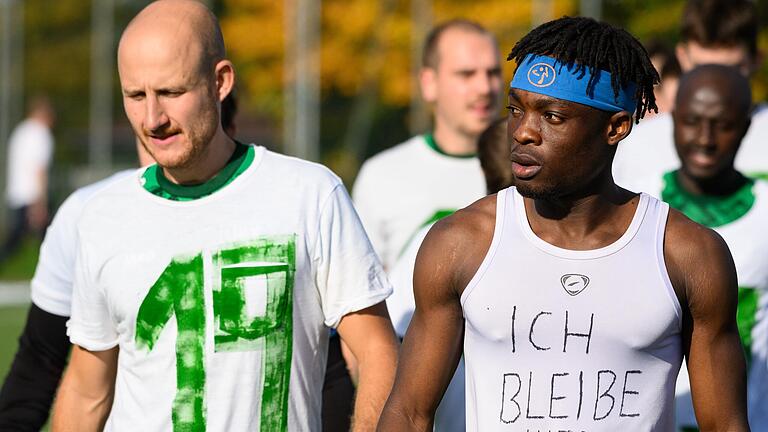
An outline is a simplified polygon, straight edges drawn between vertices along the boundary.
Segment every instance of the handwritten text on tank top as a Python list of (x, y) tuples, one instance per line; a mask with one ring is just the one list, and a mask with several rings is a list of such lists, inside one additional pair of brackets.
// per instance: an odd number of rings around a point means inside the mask
[[(639, 379), (644, 371), (632, 369), (622, 370), (598, 369), (589, 371), (568, 369), (567, 357), (563, 357), (562, 368), (544, 373), (540, 370), (510, 371), (501, 376), (501, 399), (500, 422), (507, 424), (545, 422), (555, 420), (577, 422), (581, 425), (589, 421), (597, 422), (616, 417), (632, 418), (641, 416), (633, 403), (639, 394), (640, 384)], [(589, 356), (593, 337), (597, 331), (595, 324), (595, 314), (574, 314), (567, 310), (559, 312), (541, 311), (525, 319), (519, 315), (518, 307), (514, 305), (511, 319), (510, 336), (513, 357), (521, 348), (543, 355), (561, 354)], [(574, 427), (573, 432), (583, 429)]]

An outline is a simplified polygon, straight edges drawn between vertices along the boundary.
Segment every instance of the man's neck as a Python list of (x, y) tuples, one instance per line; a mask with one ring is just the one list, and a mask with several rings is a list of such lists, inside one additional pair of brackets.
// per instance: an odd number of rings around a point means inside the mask
[(637, 195), (618, 187), (612, 180), (587, 193), (549, 199), (525, 199), (526, 212), (531, 229), (543, 240), (558, 247), (575, 250), (591, 250), (607, 246), (620, 238), (628, 228), (633, 218), (639, 200)]
[(745, 176), (732, 167), (732, 168), (710, 179), (696, 179), (686, 175), (682, 169), (678, 170), (675, 174), (677, 181), (683, 190), (691, 195), (698, 196), (718, 196), (722, 197), (731, 195), (740, 189), (747, 180)]
[(220, 130), (219, 130), (207, 147), (189, 167), (171, 169), (163, 167), (163, 173), (166, 178), (174, 184), (183, 185), (198, 185), (206, 182), (218, 174), (226, 165), (235, 150), (236, 143)]
[(433, 134), (434, 139), (440, 150), (446, 154), (454, 156), (454, 155), (463, 156), (477, 153), (477, 136), (469, 136), (436, 120), (436, 124)]

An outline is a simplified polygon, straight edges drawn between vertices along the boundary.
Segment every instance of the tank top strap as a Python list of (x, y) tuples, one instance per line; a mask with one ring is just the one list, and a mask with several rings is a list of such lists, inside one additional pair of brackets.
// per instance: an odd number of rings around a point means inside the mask
[(509, 204), (512, 200), (510, 199), (512, 187), (499, 191), (496, 195), (496, 210), (494, 226), (494, 231), (491, 243), (485, 256), (478, 269), (463, 291), (459, 302), (463, 305), (471, 292), (478, 284), (489, 267), (498, 250), (504, 236), (504, 230), (508, 216), (514, 214), (508, 211)]

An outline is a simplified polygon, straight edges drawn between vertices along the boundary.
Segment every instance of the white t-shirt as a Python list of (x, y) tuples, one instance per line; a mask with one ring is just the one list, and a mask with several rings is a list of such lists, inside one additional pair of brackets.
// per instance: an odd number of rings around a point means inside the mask
[(353, 199), (368, 234), (385, 267), (391, 268), (410, 240), (420, 228), (434, 221), (441, 216), (466, 206), (485, 195), (485, 180), (479, 161), (476, 157), (463, 158), (445, 155), (430, 148), (424, 137), (420, 135), (376, 155), (363, 164), (353, 189)]
[(7, 198), (8, 205), (12, 208), (18, 208), (32, 204), (40, 198), (47, 186), (39, 184), (39, 172), (43, 170), (47, 171), (51, 161), (54, 143), (52, 134), (48, 128), (40, 122), (32, 119), (27, 119), (20, 123), (10, 135), (8, 151)]
[(88, 203), (78, 224), (78, 253), (71, 318), (67, 329), (72, 342), (94, 352), (120, 346), (114, 402), (106, 431), (139, 430), (145, 432), (205, 428), (212, 431), (278, 430), (319, 431), (321, 427), (321, 395), (327, 355), (328, 327), (335, 327), (345, 314), (382, 302), (392, 290), (340, 180), (325, 167), (256, 148), (252, 164), (228, 185), (208, 196), (187, 202), (171, 201), (149, 193), (139, 184), (141, 172), (101, 189)]
[[(616, 184), (636, 192), (641, 190), (638, 183), (648, 178), (661, 178), (663, 174), (681, 166), (674, 146), (673, 121), (670, 113), (663, 113), (639, 122), (626, 139), (619, 143), (613, 165), (613, 173)], [(750, 128), (743, 140), (735, 161), (736, 169), (748, 175), (768, 175), (768, 105), (760, 104), (752, 115)]]
[(77, 236), (76, 226), (84, 207), (88, 201), (96, 192), (110, 184), (136, 171), (136, 169), (120, 171), (107, 178), (76, 190), (62, 203), (48, 228), (43, 242), (40, 249), (39, 257), (35, 272), (31, 282), (31, 297), (34, 304), (49, 313), (61, 316), (69, 316), (71, 308), (72, 289), (77, 249), (76, 235)]

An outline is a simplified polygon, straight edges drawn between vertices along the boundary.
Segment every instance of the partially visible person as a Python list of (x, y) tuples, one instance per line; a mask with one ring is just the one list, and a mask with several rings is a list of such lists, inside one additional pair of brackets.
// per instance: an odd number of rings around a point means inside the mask
[[(19, 339), (19, 346), (10, 369), (0, 390), (0, 431), (10, 430), (20, 432), (39, 431), (48, 419), (54, 395), (67, 361), (71, 347), (66, 331), (66, 322), (70, 315), (75, 262), (77, 249), (76, 224), (87, 202), (98, 191), (118, 180), (135, 172), (135, 169), (126, 169), (95, 183), (77, 189), (60, 206), (46, 232), (31, 285), (31, 304), (23, 331)], [(236, 131), (235, 117), (238, 103), (231, 92), (222, 102), (221, 120), (223, 130), (233, 138)], [(155, 162), (137, 138), (136, 145), (139, 167), (147, 167)]]
[(6, 202), (10, 211), (10, 217), (5, 240), (0, 249), (0, 264), (17, 251), (27, 233), (32, 233), (41, 236), (48, 222), (48, 187), (50, 166), (54, 149), (54, 139), (51, 131), (55, 122), (55, 112), (50, 100), (44, 96), (37, 96), (29, 100), (27, 118), (13, 130), (8, 140)]
[[(746, 177), (733, 166), (742, 140), (750, 127), (751, 94), (748, 81), (735, 68), (722, 65), (702, 65), (683, 76), (673, 116), (675, 147), (681, 163), (680, 169), (667, 172), (661, 177), (649, 178), (644, 189), (655, 190), (664, 201), (696, 222), (713, 229), (723, 237), (734, 258), (739, 287), (737, 321), (748, 364), (748, 410), (750, 427), (755, 431), (768, 431), (768, 315), (768, 229), (768, 183)], [(676, 386), (677, 423), (681, 431), (696, 430), (697, 424), (691, 400), (691, 388), (684, 364)]]
[(353, 199), (373, 245), (387, 270), (392, 267), (408, 243), (420, 229), (483, 196), (485, 191), (482, 171), (476, 155), (478, 137), (498, 115), (500, 106), (501, 72), (497, 43), (493, 35), (479, 24), (465, 20), (455, 20), (442, 23), (431, 30), (425, 41), (419, 78), (422, 98), (432, 106), (434, 121), (432, 133), (416, 136), (373, 157), (363, 164), (353, 189)]
[[(387, 299), (387, 307), (398, 337), (404, 338), (415, 309), (413, 286), (414, 268), (418, 251), (429, 230), (434, 224), (429, 224), (420, 230), (413, 238), (395, 264), (390, 272), (390, 279), (394, 288), (392, 296)], [(507, 122), (505, 117), (494, 121), (478, 138), (478, 155), (484, 174), (487, 194), (493, 194), (511, 185), (513, 181), (510, 156), (510, 148), (507, 138)], [(465, 387), (464, 364), (463, 359), (459, 364), (435, 414), (435, 431), (465, 431)]]
[[(761, 63), (763, 56), (758, 50), (757, 37), (759, 29), (758, 12), (754, 0), (687, 0), (681, 22), (680, 41), (675, 49), (683, 74), (698, 65), (713, 63), (737, 67), (742, 74), (750, 78)], [(665, 173), (678, 168), (680, 164), (674, 149), (673, 136), (673, 122), (670, 114), (666, 112), (636, 126), (634, 131), (618, 148), (613, 169), (614, 178), (619, 185), (638, 192), (644, 177), (659, 177)], [(768, 173), (768, 106), (761, 104), (752, 109), (752, 126), (742, 142), (735, 164), (738, 170), (748, 176), (765, 177)]]
[(190, 0), (161, 0), (150, 3), (130, 21), (120, 39), (116, 56), (125, 111), (133, 131), (157, 163), (100, 190), (89, 200), (77, 224), (78, 249), (68, 334), (75, 347), (55, 400), (53, 420), (54, 430), (136, 430), (147, 431), (224, 430), (315, 431), (321, 428), (321, 398), (329, 328), (336, 328), (360, 362), (360, 382), (357, 390), (354, 423), (355, 431), (374, 428), (393, 376), (398, 345), (384, 303), (392, 289), (339, 178), (325, 167), (238, 142), (227, 136), (220, 124), (220, 103), (236, 84), (234, 66), (228, 59), (217, 17), (200, 2)]
[[(681, 69), (674, 51), (660, 40), (654, 39), (646, 44), (646, 49), (654, 67), (660, 75), (660, 82), (654, 89), (659, 114), (672, 111), (681, 73)], [(650, 117), (642, 123), (647, 124), (653, 116), (647, 116)]]
[(382, 432), (431, 431), (435, 409), (463, 352), (466, 366), (467, 429), (471, 431), (670, 431), (674, 429), (674, 384), (683, 357), (688, 361), (697, 416), (704, 430), (747, 431), (745, 366), (735, 318), (737, 298), (736, 272), (727, 246), (715, 232), (693, 222), (658, 199), (626, 190), (614, 184), (610, 169), (616, 147), (631, 130), (633, 122), (655, 107), (653, 88), (659, 77), (639, 42), (626, 31), (589, 18), (566, 17), (539, 25), (516, 43), (508, 57), (518, 64), (509, 91), (508, 129), (514, 186), (486, 197), (434, 224), (419, 250), (414, 275), (416, 309), (402, 347), (395, 383), (377, 429)]

